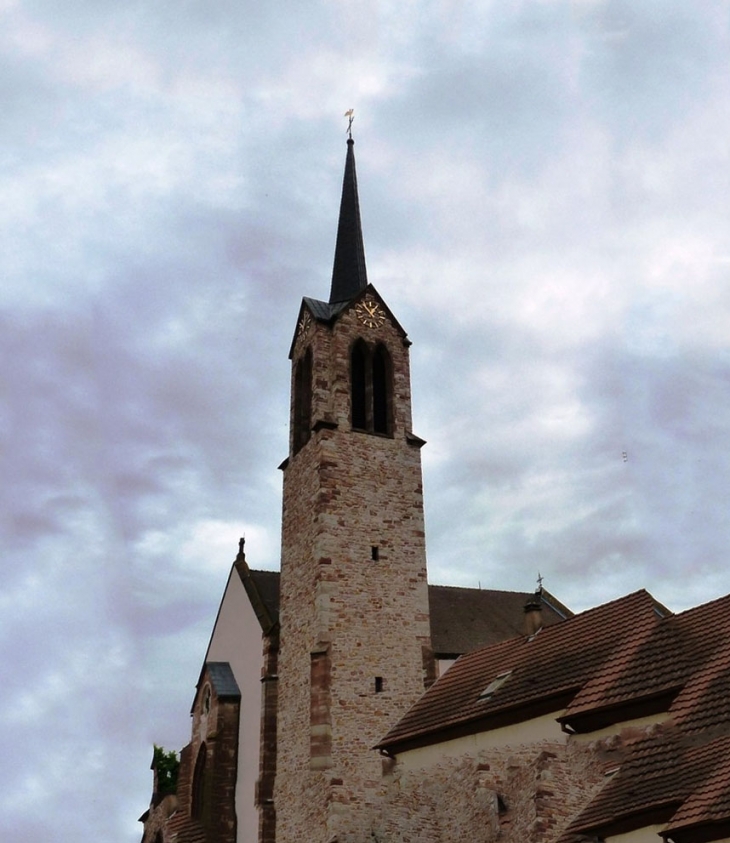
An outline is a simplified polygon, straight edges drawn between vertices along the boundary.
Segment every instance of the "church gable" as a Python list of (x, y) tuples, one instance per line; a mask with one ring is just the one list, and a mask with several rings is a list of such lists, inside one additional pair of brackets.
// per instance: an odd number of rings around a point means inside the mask
[(208, 840), (217, 843), (237, 843), (236, 787), (238, 739), (241, 694), (230, 665), (225, 662), (206, 662), (202, 668), (191, 712), (192, 720), (191, 742), (181, 750), (175, 792), (167, 795), (158, 803), (154, 799), (150, 809), (142, 819), (144, 823), (143, 843), (203, 843)]
[(236, 815), (235, 792), (237, 769), (238, 737), (241, 693), (230, 665), (226, 662), (208, 662), (203, 666), (192, 710), (192, 742), (181, 752), (181, 768), (178, 789), (179, 807), (205, 830), (206, 837), (220, 843), (236, 843)]

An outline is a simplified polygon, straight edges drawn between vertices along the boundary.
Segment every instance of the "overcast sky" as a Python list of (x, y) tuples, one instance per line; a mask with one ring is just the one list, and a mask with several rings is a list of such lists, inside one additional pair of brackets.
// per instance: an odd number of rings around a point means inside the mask
[(368, 275), (413, 340), (414, 432), (423, 438), (430, 580), (448, 584), (530, 591), (540, 570), (549, 589), (576, 611), (644, 586), (675, 611), (728, 592), (730, 454), (730, 5), (727, 0), (534, 0), (376, 0), (112, 2), (108, 0), (0, 0), (0, 529), (2, 533), (0, 838), (13, 842), (137, 841), (150, 795), (152, 742), (177, 749), (189, 740), (189, 707), (218, 602), (241, 534), (252, 567), (278, 568), (281, 462), (287, 452), (289, 349), (301, 296), (328, 297), (345, 150), (346, 109), (352, 108)]

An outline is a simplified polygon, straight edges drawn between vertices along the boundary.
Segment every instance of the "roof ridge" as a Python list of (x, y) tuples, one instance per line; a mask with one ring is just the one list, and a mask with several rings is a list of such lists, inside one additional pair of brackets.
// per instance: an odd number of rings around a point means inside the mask
[(533, 593), (528, 590), (522, 591), (503, 589), (486, 588), (480, 587), (451, 585), (435, 583), (428, 583), (428, 587), (443, 588), (457, 590), (478, 591), (507, 594), (526, 594)]
[(726, 601), (730, 603), (730, 593), (706, 602), (688, 608), (673, 614), (673, 618), (680, 619), (685, 618), (695, 612), (706, 609), (716, 604), (720, 604)]

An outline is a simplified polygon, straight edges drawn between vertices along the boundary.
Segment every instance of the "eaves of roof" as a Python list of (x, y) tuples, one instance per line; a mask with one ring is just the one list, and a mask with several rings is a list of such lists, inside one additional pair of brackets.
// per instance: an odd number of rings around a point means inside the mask
[(235, 561), (234, 565), (243, 586), (249, 598), (251, 605), (265, 635), (269, 635), (278, 624), (279, 612), (279, 589), (280, 577), (279, 572), (254, 570), (250, 569), (243, 557), (239, 556)]
[(700, 742), (695, 738), (684, 735), (675, 727), (648, 736), (634, 744), (621, 769), (571, 824), (561, 841), (569, 839), (570, 834), (587, 833), (603, 837), (626, 832), (656, 823), (666, 824), (665, 833), (678, 829), (710, 825), (719, 826), (730, 821), (730, 736), (726, 735)]
[[(478, 731), (502, 725), (509, 712), (532, 711), (545, 708), (546, 700), (561, 700), (564, 707), (615, 651), (647, 623), (656, 623), (652, 596), (643, 590), (574, 616), (560, 624), (542, 629), (539, 634), (531, 638), (519, 637), (463, 655), (420, 699), (377, 746), (395, 753), (415, 741), (432, 743), (439, 742), (444, 734), (455, 729)], [(509, 671), (509, 676), (494, 693), (484, 694), (490, 683)]]
[(204, 667), (208, 674), (212, 686), (218, 699), (240, 699), (240, 690), (229, 662), (208, 662)]
[(179, 810), (172, 815), (166, 824), (165, 831), (165, 839), (171, 843), (206, 843), (206, 838), (205, 833), (200, 823), (191, 817), (184, 811)]
[[(443, 657), (452, 657), (523, 634), (524, 630), (524, 605), (536, 595), (526, 592), (515, 592), (434, 585), (429, 585), (429, 598), (431, 641), (433, 652)], [(543, 591), (540, 597), (543, 627), (551, 626), (568, 618), (573, 614), (548, 592)]]
[[(409, 343), (406, 332), (385, 301), (372, 284), (368, 284), (364, 288), (350, 299), (331, 303), (309, 297), (303, 297), (297, 321), (297, 327), (303, 314), (307, 310), (315, 321), (329, 326), (333, 325), (343, 312), (356, 305), (366, 296), (371, 296), (377, 300), (391, 323), (402, 337), (404, 342)], [(292, 359), (294, 347), (297, 337), (297, 328), (295, 328), (289, 351), (289, 359)]]
[[(435, 585), (428, 585), (432, 649), (438, 658), (455, 658), (464, 653), (520, 635), (523, 631), (525, 602), (534, 595), (524, 592), (514, 592)], [(278, 622), (280, 573), (276, 571), (262, 571), (248, 568), (247, 564), (237, 559), (236, 568), (264, 633), (269, 634)], [(571, 611), (545, 590), (542, 596), (544, 626), (552, 626), (571, 616)]]

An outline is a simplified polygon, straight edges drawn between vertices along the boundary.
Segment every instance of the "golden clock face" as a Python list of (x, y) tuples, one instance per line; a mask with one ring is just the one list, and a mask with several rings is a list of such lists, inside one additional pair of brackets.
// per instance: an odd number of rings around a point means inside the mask
[(298, 330), (300, 335), (302, 335), (306, 332), (309, 327), (311, 323), (311, 319), (309, 311), (305, 310), (302, 314), (298, 324)]
[(384, 323), (386, 318), (383, 310), (379, 303), (369, 298), (367, 298), (356, 305), (355, 310), (358, 320), (367, 327), (372, 328), (381, 327)]

